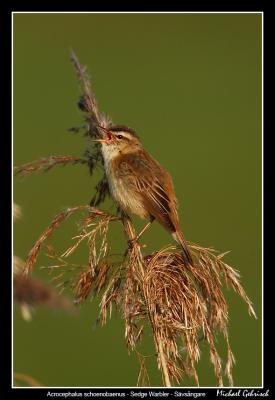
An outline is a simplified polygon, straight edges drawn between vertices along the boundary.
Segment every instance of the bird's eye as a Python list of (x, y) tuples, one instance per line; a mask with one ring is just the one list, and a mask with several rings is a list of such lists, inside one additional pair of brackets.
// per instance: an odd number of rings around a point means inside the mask
[(121, 134), (117, 135), (118, 140), (119, 139), (122, 139), (123, 137), (123, 135), (119, 135)]

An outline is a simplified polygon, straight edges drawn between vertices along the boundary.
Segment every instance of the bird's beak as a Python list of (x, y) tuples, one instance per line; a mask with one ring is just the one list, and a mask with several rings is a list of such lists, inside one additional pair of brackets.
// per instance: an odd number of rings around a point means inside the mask
[(103, 127), (99, 125), (96, 126), (99, 128), (99, 129), (100, 134), (104, 137), (101, 139), (94, 139), (93, 141), (105, 143), (110, 142), (113, 138), (112, 133), (110, 131)]

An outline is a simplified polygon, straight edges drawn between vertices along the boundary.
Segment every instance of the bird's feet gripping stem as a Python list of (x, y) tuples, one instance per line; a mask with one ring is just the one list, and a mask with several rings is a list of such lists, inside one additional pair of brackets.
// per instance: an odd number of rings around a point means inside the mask
[[(149, 222), (144, 226), (137, 236), (133, 238), (128, 240), (128, 246), (130, 249), (133, 248), (134, 244), (136, 244), (141, 245), (138, 242), (138, 241), (145, 231), (147, 230), (154, 220), (154, 218), (151, 218)], [(146, 246), (141, 246), (144, 247)]]

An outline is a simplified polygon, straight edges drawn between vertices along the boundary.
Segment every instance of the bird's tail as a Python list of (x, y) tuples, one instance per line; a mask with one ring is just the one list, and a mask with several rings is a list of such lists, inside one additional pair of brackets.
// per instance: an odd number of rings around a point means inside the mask
[(172, 233), (173, 238), (179, 243), (182, 249), (183, 255), (185, 262), (190, 263), (188, 264), (193, 264), (193, 260), (187, 244), (184, 238), (183, 233), (179, 230)]

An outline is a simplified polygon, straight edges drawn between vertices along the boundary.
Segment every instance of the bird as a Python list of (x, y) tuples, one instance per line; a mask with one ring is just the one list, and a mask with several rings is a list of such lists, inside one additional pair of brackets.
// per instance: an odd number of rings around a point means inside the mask
[(181, 229), (177, 210), (178, 204), (172, 179), (167, 170), (144, 149), (140, 139), (135, 131), (127, 126), (123, 125), (110, 125), (108, 128), (98, 125), (99, 138), (94, 140), (101, 143), (101, 150), (104, 162), (104, 167), (111, 196), (123, 213), (127, 215), (135, 214), (142, 219), (149, 219), (149, 221), (135, 239), (137, 240), (153, 221), (157, 220), (167, 231), (171, 233), (173, 238), (181, 247), (184, 260), (186, 263), (191, 264), (193, 260), (189, 249)]

